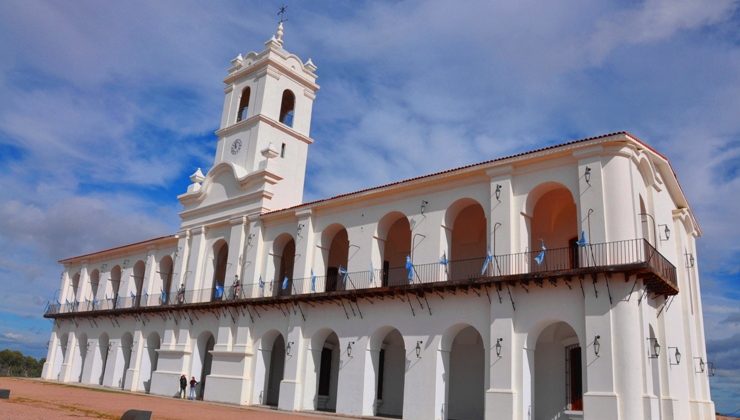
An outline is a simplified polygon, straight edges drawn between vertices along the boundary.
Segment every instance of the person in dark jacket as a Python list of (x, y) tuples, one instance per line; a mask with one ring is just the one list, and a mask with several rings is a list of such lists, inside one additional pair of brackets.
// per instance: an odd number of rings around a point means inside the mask
[(190, 385), (190, 394), (189, 399), (191, 400), (195, 400), (196, 398), (196, 388), (199, 382), (194, 379), (196, 378), (192, 377), (191, 376)]
[(187, 379), (185, 375), (183, 374), (182, 374), (179, 380), (180, 387), (180, 391), (179, 392), (178, 397), (183, 399), (186, 398)]

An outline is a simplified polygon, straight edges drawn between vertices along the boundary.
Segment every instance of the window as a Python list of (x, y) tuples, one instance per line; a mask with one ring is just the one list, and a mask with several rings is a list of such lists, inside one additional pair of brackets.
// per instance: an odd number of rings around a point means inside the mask
[(328, 348), (324, 347), (321, 354), (321, 364), (320, 369), (319, 380), (318, 395), (323, 396), (330, 396), (330, 389), (332, 354), (332, 350)]
[(376, 399), (380, 401), (383, 399), (383, 390), (384, 370), (385, 354), (385, 350), (381, 349), (379, 353), (378, 374), (378, 379), (377, 388)]
[(251, 91), (249, 87), (246, 87), (242, 92), (242, 93), (237, 114), (237, 122), (241, 121), (247, 118)]
[(285, 143), (282, 143), (281, 148), (280, 157), (283, 158), (285, 157), (286, 145)]
[(565, 376), (566, 382), (566, 399), (567, 409), (577, 411), (583, 411), (582, 388), (581, 349), (579, 345), (572, 345), (565, 347), (565, 355), (566, 361), (565, 366), (566, 372)]
[(295, 96), (291, 91), (286, 89), (283, 93), (282, 98), (281, 107), (279, 117), (279, 122), (291, 127), (293, 126), (293, 120), (295, 104)]

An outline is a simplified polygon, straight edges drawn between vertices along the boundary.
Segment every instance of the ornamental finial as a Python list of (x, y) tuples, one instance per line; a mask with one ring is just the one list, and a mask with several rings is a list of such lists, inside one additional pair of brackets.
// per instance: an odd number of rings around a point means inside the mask
[(279, 8), (277, 15), (279, 16), (279, 22), (276, 34), (275, 39), (281, 46), (283, 42), (284, 27), (283, 23), (288, 20), (285, 16), (287, 12), (287, 7), (288, 6), (284, 5)]

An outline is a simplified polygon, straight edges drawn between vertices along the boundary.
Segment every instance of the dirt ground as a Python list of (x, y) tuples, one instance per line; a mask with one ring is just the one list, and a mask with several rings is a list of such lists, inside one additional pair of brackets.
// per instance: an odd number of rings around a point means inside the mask
[(105, 388), (75, 386), (41, 381), (36, 379), (0, 378), (0, 389), (11, 389), (10, 400), (0, 399), (0, 419), (46, 420), (67, 419), (119, 419), (127, 409), (138, 409), (152, 411), (152, 419), (180, 419), (205, 420), (210, 419), (227, 420), (231, 419), (314, 420), (323, 418), (342, 419), (338, 416), (307, 413), (293, 413), (276, 411), (267, 408), (243, 407), (206, 402), (185, 400), (112, 390)]

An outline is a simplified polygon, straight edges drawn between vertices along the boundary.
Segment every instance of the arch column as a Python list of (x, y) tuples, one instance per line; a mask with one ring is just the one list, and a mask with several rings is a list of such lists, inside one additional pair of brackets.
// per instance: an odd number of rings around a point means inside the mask
[[(164, 332), (160, 349), (156, 351), (158, 355), (157, 368), (152, 374), (150, 389), (150, 393), (160, 395), (169, 396), (173, 396), (181, 374), (187, 374), (185, 366), (189, 365), (189, 360), (191, 352), (187, 346), (188, 345), (187, 330), (184, 329), (178, 330), (178, 327), (173, 320), (169, 319), (165, 323)], [(178, 333), (181, 333), (182, 344), (178, 344)]]
[(87, 299), (91, 292), (90, 281), (90, 277), (88, 271), (88, 265), (87, 261), (83, 261), (80, 271), (80, 276), (78, 288), (78, 293), (76, 297), (75, 297), (78, 302), (80, 302), (79, 310), (88, 310), (85, 300)]
[[(579, 197), (575, 197), (579, 222), (579, 236), (581, 231), (585, 231), (588, 235), (587, 239), (589, 243), (601, 243), (607, 241), (605, 225), (607, 218), (604, 194), (604, 184), (602, 162), (599, 154), (603, 152), (603, 148), (599, 146), (593, 148), (574, 152), (573, 156), (578, 159), (577, 175), (579, 182)], [(586, 167), (590, 168), (590, 182), (586, 182), (584, 174)], [(592, 215), (588, 215), (589, 209), (593, 210)], [(619, 207), (613, 207), (618, 212)]]
[(174, 297), (180, 285), (185, 283), (187, 276), (188, 264), (190, 249), (190, 231), (188, 230), (177, 233), (178, 240), (177, 247), (173, 264), (173, 270), (172, 281), (170, 286), (169, 295)]
[(298, 221), (299, 227), (301, 224), (300, 234), (296, 234), (295, 243), (296, 254), (294, 261), (293, 278), (294, 286), (296, 290), (303, 293), (310, 290), (310, 272), (312, 268), (315, 245), (315, 236), (313, 230), (313, 219), (311, 209), (297, 212)]
[(68, 332), (68, 338), (64, 360), (63, 362), (59, 380), (62, 382), (70, 382), (73, 371), (77, 341), (76, 333), (73, 331)]
[(58, 337), (58, 329), (55, 325), (52, 331), (51, 337), (48, 343), (47, 356), (43, 366), (41, 378), (45, 380), (56, 380), (57, 378), (55, 374), (59, 369), (61, 363), (57, 362), (58, 355), (61, 351), (61, 345), (60, 340)]
[[(490, 420), (498, 418), (514, 418), (517, 412), (516, 405), (516, 387), (515, 362), (520, 355), (515, 344), (517, 338), (514, 334), (514, 311), (505, 288), (500, 291), (503, 300), (499, 303), (497, 294), (492, 290), (490, 335), (487, 348), (483, 350), (488, 352), (490, 362), (487, 374), (489, 379), (489, 387), (486, 391), (485, 404), (484, 408), (485, 418)], [(501, 348), (500, 356), (496, 354), (497, 341)]]
[(61, 287), (59, 291), (59, 301), (61, 305), (60, 312), (66, 311), (66, 303), (68, 300), (71, 301), (75, 298), (72, 296), (71, 279), (72, 281), (69, 271), (69, 266), (65, 265), (64, 270), (62, 276), (62, 283)]
[[(246, 235), (246, 231), (248, 227), (246, 215), (240, 217), (229, 219), (230, 225), (230, 230), (228, 243), (229, 249), (226, 271), (224, 281), (224, 293), (227, 298), (231, 297), (233, 283), (238, 275), (239, 280), (243, 285), (244, 281), (241, 277), (242, 273), (242, 267), (245, 259), (244, 250)], [(242, 284), (242, 291), (244, 289)], [(220, 344), (217, 342), (217, 346)]]
[[(291, 346), (291, 355), (286, 354), (283, 378), (280, 384), (280, 394), (278, 405), (278, 409), (293, 411), (301, 409), (301, 397), (303, 390), (303, 370), (304, 362), (310, 341), (303, 338), (302, 329), (301, 325), (292, 325), (289, 329), (285, 344)], [(299, 322), (295, 315), (291, 315), (291, 322)], [(300, 318), (300, 314), (296, 316)]]
[(103, 385), (107, 387), (117, 387), (121, 378), (118, 374), (119, 366), (123, 366), (124, 361), (121, 346), (121, 340), (119, 339), (109, 339), (110, 347), (104, 377)]
[(433, 411), (435, 420), (446, 420), (448, 415), (448, 407), (447, 403), (449, 392), (450, 353), (449, 349), (438, 348), (435, 359), (435, 365), (434, 398)]
[[(515, 220), (513, 188), (511, 176), (512, 166), (506, 166), (499, 168), (491, 169), (486, 173), (490, 178), (490, 202), (488, 222), (488, 230), (489, 234), (488, 243), (493, 254), (498, 255), (505, 255), (515, 252), (514, 234)], [(496, 198), (496, 190), (499, 185), (501, 186), (498, 201)], [(496, 223), (500, 223), (500, 225), (494, 230)]]
[[(244, 341), (245, 337), (241, 337), (238, 329), (236, 336), (232, 338), (232, 317), (228, 315), (221, 318), (214, 348), (211, 352), (212, 360), (211, 371), (207, 379), (208, 383), (204, 400), (237, 404), (248, 404), (248, 390), (251, 383), (250, 372), (251, 352), (248, 352), (245, 345), (236, 345), (237, 340)], [(239, 319), (237, 325), (250, 322), (247, 320)], [(242, 336), (247, 331), (241, 331)], [(232, 346), (232, 339), (236, 343)]]
[(83, 362), (81, 383), (90, 384), (97, 384), (94, 374), (96, 369), (98, 355), (97, 348), (97, 339), (91, 339), (87, 338), (86, 343), (81, 343), (81, 346), (87, 346), (85, 351), (86, 355)]
[[(248, 224), (248, 231), (244, 254), (243, 280), (242, 280), (244, 291), (246, 297), (253, 297), (262, 296), (262, 289), (259, 288), (258, 280), (262, 272), (263, 256), (263, 228), (258, 213), (254, 213), (247, 216)], [(263, 277), (263, 281), (269, 281)]]
[[(159, 291), (152, 290), (157, 273), (156, 248), (154, 247), (148, 247), (146, 256), (144, 278), (142, 282), (142, 296), (140, 305), (145, 307), (150, 306), (155, 302), (158, 302)], [(147, 295), (143, 295), (145, 291)]]
[[(434, 411), (435, 407), (430, 401), (434, 401), (436, 388), (428, 385), (435, 383), (437, 378), (436, 374), (437, 360), (434, 349), (439, 349), (440, 336), (433, 336), (432, 341), (428, 342), (428, 336), (403, 336), (404, 346), (403, 375), (404, 385), (402, 411), (404, 418), (421, 420), (425, 419), (436, 418), (438, 412)], [(421, 350), (418, 358), (416, 354), (416, 346), (419, 341)]]
[(305, 355), (306, 359), (304, 378), (304, 389), (302, 403), (301, 405), (303, 410), (314, 410), (314, 403), (318, 398), (318, 393), (317, 389), (318, 385), (320, 372), (319, 371), (320, 364), (315, 361), (321, 361), (321, 355), (323, 350), (323, 346), (313, 347), (309, 340)]
[[(186, 291), (197, 290), (205, 288), (203, 274), (206, 257), (206, 226), (201, 226), (191, 230), (192, 240), (192, 244), (189, 255), (185, 280)], [(206, 294), (210, 298), (210, 293)]]
[[(377, 383), (375, 369), (378, 363), (379, 350), (369, 349), (368, 342), (368, 337), (339, 337), (339, 365), (338, 386), (336, 412), (352, 415), (373, 416)], [(352, 349), (351, 356), (347, 355), (346, 348), (351, 343)]]
[(125, 389), (131, 391), (142, 391), (144, 390), (139, 388), (139, 376), (141, 364), (141, 357), (144, 350), (146, 340), (143, 337), (141, 330), (135, 330), (133, 336), (133, 340), (129, 364), (129, 367), (125, 373)]
[[(585, 335), (581, 344), (583, 365), (583, 370), (586, 374), (583, 383), (583, 389), (584, 419), (602, 420), (619, 419), (619, 408), (618, 397), (615, 391), (615, 384), (613, 350), (613, 341), (615, 337), (612, 330), (614, 323), (612, 316), (612, 308), (609, 300), (606, 282), (610, 280), (610, 286), (615, 285), (628, 286), (623, 281), (619, 281), (615, 278), (606, 281), (603, 275), (599, 275), (596, 283), (592, 288), (598, 289), (598, 299), (593, 289), (585, 294)], [(600, 338), (600, 353), (596, 356), (593, 344), (597, 334)], [(612, 299), (616, 296), (613, 290)]]
[[(640, 331), (640, 323), (638, 303), (641, 292), (641, 287), (637, 287), (630, 293), (631, 285), (636, 279), (636, 275), (631, 275), (627, 283), (620, 281), (613, 282), (612, 291), (617, 298), (613, 311), (614, 316), (613, 333), (608, 342), (602, 338), (601, 343), (602, 349), (608, 346), (612, 348), (615, 368), (614, 372), (619, 398), (619, 407), (621, 418), (640, 420), (644, 419), (642, 392), (642, 337)], [(618, 337), (617, 341), (612, 339)]]
[(104, 359), (107, 355), (100, 349), (100, 337), (97, 338), (91, 341), (91, 343), (88, 349), (88, 356), (91, 360), (89, 371), (89, 378), (84, 382), (95, 385), (99, 385), (101, 376), (104, 374), (103, 369)]

